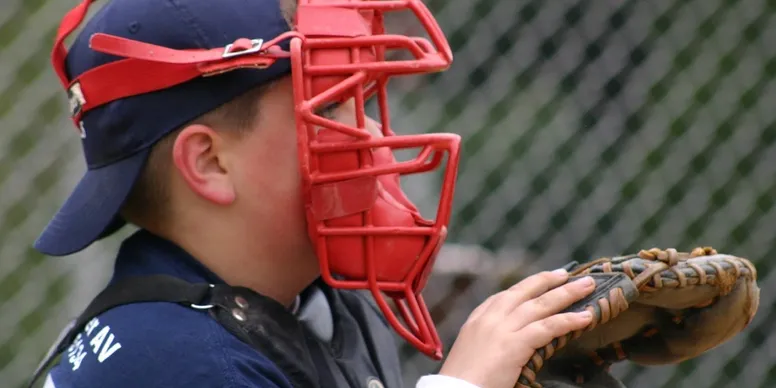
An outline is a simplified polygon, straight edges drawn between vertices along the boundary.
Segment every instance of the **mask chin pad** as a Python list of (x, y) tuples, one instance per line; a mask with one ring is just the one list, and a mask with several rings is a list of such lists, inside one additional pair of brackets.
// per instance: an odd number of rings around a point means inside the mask
[[(390, 174), (377, 177), (362, 177), (325, 185), (314, 193), (313, 204), (327, 228), (364, 227), (369, 226), (394, 228), (427, 226), (430, 221), (423, 219), (415, 206), (406, 196), (400, 186), (399, 174)], [(373, 258), (377, 280), (385, 282), (398, 282), (405, 278), (427, 244), (428, 236), (398, 233), (374, 236)], [(367, 236), (362, 234), (350, 236), (327, 236), (327, 251), (332, 271), (349, 279), (366, 279)], [(320, 171), (326, 173), (361, 169), (363, 160), (365, 165), (380, 165), (396, 163), (392, 151), (386, 147), (368, 151), (365, 156), (363, 151), (350, 151), (326, 153), (319, 158)], [(322, 129), (318, 134), (318, 141), (341, 141), (348, 136), (332, 130)], [(371, 216), (371, 224), (366, 223)]]

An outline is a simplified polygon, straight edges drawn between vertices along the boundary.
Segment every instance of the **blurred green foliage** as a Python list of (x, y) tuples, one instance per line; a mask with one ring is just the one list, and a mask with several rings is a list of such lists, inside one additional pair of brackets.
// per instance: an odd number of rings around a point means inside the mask
[[(455, 131), (459, 121), (478, 95), (472, 91), (483, 87), (503, 57), (532, 34), (541, 36), (532, 55), (524, 58), (510, 78), (498, 80), (511, 86), (505, 96), (489, 107), (487, 117), (464, 139), (460, 175), (483, 175), (483, 186), (456, 188), (458, 193), (465, 192), (467, 200), (456, 203), (449, 240), (476, 243), (495, 251), (514, 243), (516, 228), (539, 224), (542, 230), (517, 244), (539, 259), (568, 235), (570, 256), (563, 259), (585, 262), (601, 252), (601, 241), (636, 215), (638, 228), (621, 234), (616, 253), (634, 252), (654, 245), (660, 229), (678, 223), (679, 232), (667, 243), (683, 249), (712, 244), (717, 250), (745, 255), (756, 263), (761, 279), (767, 276), (773, 264), (768, 259), (776, 255), (776, 239), (753, 241), (754, 231), (775, 226), (773, 216), (776, 188), (776, 169), (773, 158), (776, 139), (776, 120), (765, 113), (769, 96), (772, 110), (776, 73), (776, 55), (762, 47), (776, 20), (776, 1), (753, 2), (761, 7), (750, 21), (741, 17), (740, 3), (733, 0), (714, 1), (714, 11), (689, 21), (686, 16), (703, 1), (675, 0), (654, 15), (643, 15), (643, 1), (606, 2), (610, 9), (597, 34), (587, 36), (567, 70), (554, 72), (553, 87), (546, 89), (546, 67), (572, 35), (582, 33), (576, 28), (589, 10), (605, 7), (593, 1), (568, 1), (557, 25), (541, 25), (543, 33), (537, 33), (538, 17), (550, 2), (521, 0), (511, 25), (501, 26), (500, 33), (478, 41), (491, 45), (482, 58), (465, 57), (468, 86), (445, 98), (444, 115), (438, 116), (428, 131)], [(619, 67), (609, 70), (595, 93), (578, 89), (581, 81), (592, 74), (615, 39), (628, 40), (627, 26), (634, 18), (649, 19), (649, 33), (631, 40)], [(746, 334), (752, 346), (731, 357), (721, 372), (714, 388), (727, 386), (746, 371), (744, 361), (768, 335), (768, 327), (774, 320), (774, 303), (769, 297), (761, 307), (764, 323)], [(488, 220), (498, 225), (477, 238), (464, 238), (462, 226), (478, 222), (495, 200), (492, 194), (519, 180), (527, 190), (513, 193), (513, 202), (504, 202), (500, 218)], [(454, 52), (461, 50), (482, 25), (482, 19), (499, 0), (480, 0), (472, 8), (470, 18), (446, 31)], [(586, 144), (601, 136), (602, 117), (613, 110), (623, 112), (616, 123), (618, 129), (599, 139), (601, 144), (590, 165), (574, 166), (575, 152), (585, 152)], [(583, 229), (573, 223), (599, 187), (609, 187), (612, 199)], [(504, 121), (519, 104), (536, 104), (511, 132), (511, 138), (504, 138), (502, 128), (514, 123)], [(546, 162), (534, 160), (531, 151), (540, 136), (556, 136), (558, 141), (548, 150)], [(648, 73), (642, 68), (658, 48), (673, 54), (666, 66)], [(649, 83), (638, 105), (623, 103), (623, 91), (637, 83)], [(728, 49), (717, 48), (712, 36), (724, 25), (737, 27), (725, 30), (739, 42)], [(682, 364), (663, 387), (673, 387), (698, 365), (697, 359)], [(430, 95), (417, 89), (403, 97), (401, 108), (411, 111)], [(571, 193), (557, 200), (550, 188), (571, 169), (574, 182), (565, 182)], [(696, 27), (682, 43), (666, 35), (682, 23)], [(661, 115), (667, 124), (664, 132), (652, 136), (645, 124)], [(508, 142), (506, 154), (496, 156), (481, 151), (494, 141)], [(739, 219), (727, 220), (720, 209), (733, 207), (733, 202), (743, 202)], [(703, 198), (702, 211), (687, 212), (686, 202), (690, 194)], [(717, 112), (708, 105), (724, 92), (730, 110)], [(546, 220), (531, 219), (529, 215), (535, 207), (552, 209)], [(426, 2), (436, 15), (454, 3), (432, 0)], [(689, 98), (676, 105), (666, 98), (680, 87)], [(657, 199), (653, 206), (642, 208), (638, 197), (646, 191)], [(633, 366), (624, 378), (626, 385), (647, 369)], [(426, 87), (441, 88), (446, 76), (435, 73)], [(721, 158), (734, 161), (732, 169), (718, 170), (713, 162)], [(622, 150), (641, 146), (647, 138), (640, 160)], [(760, 64), (749, 72), (741, 72), (742, 59)], [(625, 160), (638, 167), (613, 174)], [(687, 164), (676, 165), (677, 154), (691, 155)], [(765, 182), (754, 176), (755, 171), (772, 171)], [(553, 120), (563, 113), (567, 127), (561, 129)], [(707, 71), (702, 78), (693, 73), (702, 63)], [(482, 158), (499, 157), (484, 170)], [(776, 382), (773, 369), (763, 387)], [(756, 138), (753, 148), (745, 144), (744, 138)], [(698, 125), (709, 121), (709, 111), (715, 114), (709, 127)], [(510, 171), (529, 171), (517, 178)], [(551, 96), (534, 97), (538, 89)], [(663, 180), (668, 171), (679, 177)], [(585, 106), (576, 113), (568, 106)], [(719, 237), (710, 241), (710, 229)], [(538, 170), (518, 166), (542, 166)], [(640, 5), (642, 14), (634, 13)]]
[[(39, 104), (35, 109), (36, 115), (22, 128), (12, 128), (15, 135), (3, 147), (8, 151), (0, 155), (0, 187), (5, 186), (10, 175), (20, 168), (20, 160), (29, 155), (36, 143), (45, 139), (48, 131), (52, 130), (52, 124), (60, 120), (64, 112), (64, 98), (58, 88), (52, 87), (51, 95), (40, 99)], [(57, 26), (47, 26), (36, 26), (48, 30), (41, 41), (23, 42), (32, 50), (29, 57), (18, 65), (12, 72), (15, 76), (0, 93), (0, 120), (10, 115), (19, 95), (45, 72), (50, 70), (49, 55)], [(6, 342), (0, 342), (0, 371), (10, 364), (26, 340), (40, 333), (42, 324), (49, 318), (50, 311), (67, 296), (68, 282), (67, 277), (61, 277), (51, 283), (38, 285), (45, 289), (46, 300), (30, 313), (22, 317), (18, 325), (14, 328), (15, 332)], [(51, 164), (34, 176), (30, 176), (30, 193), (20, 198), (0, 217), (0, 246), (6, 245), (5, 239), (35, 211), (41, 196), (45, 195), (62, 176), (61, 168), (63, 160), (68, 155), (64, 152), (58, 161)], [(15, 315), (15, 309), (6, 302), (15, 297), (29, 279), (32, 271), (38, 270), (45, 257), (30, 247), (34, 241), (30, 241), (21, 265), (6, 273), (0, 273), (0, 299), (3, 314)], [(0, 59), (5, 48), (24, 39), (24, 31), (30, 28), (29, 22), (33, 15), (45, 4), (47, 0), (26, 0), (19, 5), (0, 27)], [(0, 66), (8, 66), (11, 61), (3, 59)], [(41, 357), (46, 348), (40, 348)], [(66, 130), (61, 127), (53, 130)]]
[[(668, 5), (645, 15), (645, 2), (630, 0), (617, 2), (575, 1), (559, 3), (536, 0), (519, 0), (509, 21), (481, 42), (480, 56), (463, 58), (448, 72), (424, 76), (418, 88), (405, 90), (397, 111), (420, 111), (428, 98), (442, 100), (443, 110), (424, 131), (454, 131), (470, 107), (479, 104), (477, 91), (488, 87), (499, 67), (519, 47), (532, 47), (532, 53), (513, 64), (516, 71), (496, 81), (509, 87), (504, 95), (487, 106), (487, 114), (465, 135), (459, 176), (481, 175), (482, 185), (456, 188), (468, 200), (456, 202), (450, 240), (475, 243), (495, 251), (515, 243), (540, 259), (560, 241), (567, 241), (569, 254), (564, 260), (586, 261), (603, 250), (633, 251), (658, 243), (684, 248), (713, 244), (718, 250), (750, 255), (764, 278), (772, 268), (768, 258), (776, 254), (776, 238), (755, 241), (755, 231), (773, 227), (776, 167), (772, 167), (776, 137), (776, 120), (763, 109), (764, 101), (773, 105), (776, 71), (776, 55), (763, 42), (771, 43), (776, 10), (775, 0), (750, 0), (758, 9), (754, 18), (743, 17), (739, 0), (664, 0), (653, 3)], [(32, 26), (33, 15), (52, 0), (20, 0), (0, 25), (0, 68), (14, 63), (13, 77), (0, 92), (0, 121), (11, 115), (20, 95), (50, 69), (49, 56), (56, 25)], [(53, 131), (74, 130), (55, 126), (65, 116), (65, 98), (57, 84), (37, 98), (36, 114), (21, 128), (2, 128), (12, 133), (0, 158), (0, 185), (6, 186), (20, 164)], [(77, 156), (76, 141), (59, 146), (56, 160), (30, 178), (29, 192), (0, 215), (0, 246), (40, 208), (53, 206), (40, 201), (63, 177), (63, 162)], [(426, 4), (439, 19), (457, 56), (473, 38), (480, 35), (492, 12), (508, 0), (449, 1), (427, 0)], [(66, 299), (73, 281), (64, 275), (44, 286), (47, 298), (18, 324), (7, 342), (0, 341), (0, 372), (5, 369), (30, 338), (38, 337), (36, 352), (45, 353), (44, 343), (55, 335), (40, 328), (56, 305)], [(17, 315), (8, 303), (39, 269), (45, 257), (28, 248), (22, 264), (0, 274), (0, 317)], [(713, 388), (725, 386), (746, 372), (746, 361), (758, 348), (750, 345), (726, 361)], [(762, 323), (746, 333), (749, 344), (765, 344), (776, 312), (771, 296), (761, 306)], [(487, 223), (496, 226), (473, 239), (463, 226), (476, 224), (496, 201), (502, 212)], [(612, 199), (586, 223), (577, 223), (601, 189)], [(18, 64), (3, 56), (4, 50), (21, 41), (30, 49), (29, 56)], [(693, 359), (676, 369), (664, 386), (675, 386), (701, 362)], [(599, 29), (592, 33), (582, 27), (588, 15), (606, 9)], [(604, 56), (617, 44), (624, 52), (612, 68), (601, 69)], [(714, 41), (719, 28), (739, 43), (723, 50)], [(466, 85), (449, 94), (449, 72), (461, 74)], [(38, 41), (26, 41), (25, 30), (45, 28), (46, 34)], [(702, 192), (701, 211), (688, 211), (686, 201)], [(623, 378), (627, 384), (647, 370), (634, 365)], [(647, 34), (630, 37), (636, 19), (646, 24)], [(546, 24), (549, 7), (563, 7), (553, 25)], [(579, 152), (595, 152), (588, 165), (576, 165)], [(511, 194), (510, 201), (493, 197), (493, 192), (523, 188)], [(604, 77), (593, 91), (582, 86), (592, 76)], [(686, 17), (709, 3), (714, 9), (691, 20)], [(576, 55), (557, 60), (564, 48), (577, 44)], [(678, 232), (667, 242), (659, 232), (678, 225)], [(488, 154), (493, 142), (504, 143), (503, 154)], [(716, 159), (733, 160), (732, 168), (717, 169)], [(549, 142), (553, 143), (537, 161), (536, 146)], [(656, 53), (669, 54), (666, 64), (654, 65)], [(637, 87), (645, 89), (636, 103), (629, 92)], [(776, 368), (770, 368), (765, 384), (776, 382)], [(528, 237), (514, 231), (531, 229), (534, 224), (539, 231)], [(537, 220), (534, 209), (549, 208), (547, 216)], [(758, 65), (741, 72), (742, 60)], [(715, 109), (724, 95), (729, 109)], [(693, 27), (679, 39), (678, 26)], [(654, 122), (666, 123), (660, 132), (654, 130)], [(514, 120), (516, 108), (528, 113)], [(615, 248), (609, 242), (615, 234), (619, 239)], [(762, 180), (763, 170), (771, 172), (770, 179)], [(687, 156), (687, 162), (677, 163), (678, 156)], [(632, 222), (636, 227), (619, 232)], [(707, 70), (698, 76), (700, 64)], [(485, 158), (493, 162), (483, 168)]]

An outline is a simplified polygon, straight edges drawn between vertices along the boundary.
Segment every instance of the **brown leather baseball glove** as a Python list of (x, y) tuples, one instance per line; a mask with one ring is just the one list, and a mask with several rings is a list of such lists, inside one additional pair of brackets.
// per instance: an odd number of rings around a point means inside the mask
[(642, 365), (674, 364), (696, 357), (728, 340), (740, 332), (752, 321), (759, 305), (759, 289), (756, 283), (756, 269), (748, 259), (720, 253), (711, 248), (697, 248), (688, 253), (654, 248), (637, 254), (611, 258), (603, 258), (581, 265), (575, 262), (567, 265), (572, 281), (584, 276), (592, 276), (596, 281), (596, 290), (588, 297), (570, 307), (567, 311), (591, 311), (594, 315), (593, 323), (585, 329), (557, 338), (535, 352), (531, 360), (523, 369), (515, 388), (562, 387), (625, 387), (606, 372), (612, 364), (626, 359)]

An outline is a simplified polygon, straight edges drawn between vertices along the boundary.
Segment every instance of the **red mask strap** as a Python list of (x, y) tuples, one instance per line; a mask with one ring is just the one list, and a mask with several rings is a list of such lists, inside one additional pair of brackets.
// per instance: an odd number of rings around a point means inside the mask
[(287, 32), (267, 42), (242, 38), (223, 48), (205, 49), (175, 50), (146, 43), (100, 33), (90, 36), (89, 47), (95, 51), (125, 58), (89, 70), (72, 80), (68, 79), (66, 68), (67, 50), (64, 43), (65, 39), (78, 28), (86, 17), (90, 4), (97, 0), (84, 0), (64, 16), (58, 29), (54, 47), (51, 54), (51, 61), (64, 89), (69, 92), (71, 100), (72, 118), (77, 127), (82, 115), (90, 110), (116, 100), (168, 88), (201, 76), (210, 76), (240, 68), (267, 68), (279, 58), (286, 58), (289, 54), (276, 45), (282, 41), (299, 35), (295, 31)]
[(64, 45), (64, 40), (74, 31), (78, 28), (85, 18), (88, 12), (89, 6), (96, 0), (85, 0), (71, 10), (64, 16), (58, 29), (54, 46), (51, 55), (51, 60), (53, 67), (57, 74), (64, 88), (67, 89), (70, 83), (66, 74), (65, 61), (68, 52)]

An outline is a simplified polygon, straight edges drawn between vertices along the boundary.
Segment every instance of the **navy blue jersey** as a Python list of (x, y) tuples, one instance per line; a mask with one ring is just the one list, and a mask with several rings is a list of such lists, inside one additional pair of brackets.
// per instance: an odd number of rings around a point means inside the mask
[[(45, 388), (140, 387), (211, 387), (292, 388), (292, 384), (271, 360), (235, 336), (210, 316), (205, 309), (200, 310), (174, 303), (160, 302), (123, 304), (91, 319), (68, 348), (46, 378)], [(140, 230), (124, 242), (119, 250), (111, 283), (130, 277), (149, 275), (168, 275), (193, 283), (223, 284), (222, 280), (176, 245)], [(320, 293), (306, 299), (297, 316), (320, 338), (332, 337), (331, 322), (326, 319), (314, 319), (310, 317), (332, 317), (328, 305), (323, 303), (325, 312), (315, 300)], [(426, 375), (418, 381), (416, 388), (478, 388), (464, 381), (442, 375)], [(365, 381), (365, 387), (380, 387)], [(384, 327), (388, 331), (388, 325), (380, 320)]]
[[(57, 388), (80, 387), (110, 387), (114, 388), (133, 387), (244, 387), (291, 388), (290, 384), (274, 364), (255, 350), (235, 337), (204, 312), (172, 303), (154, 302), (119, 306), (102, 314), (90, 322), (62, 356), (60, 362), (53, 367), (48, 378), (48, 384)], [(220, 279), (178, 247), (141, 230), (123, 243), (117, 257), (113, 281), (129, 276), (159, 274), (171, 275), (191, 282), (223, 283)]]

